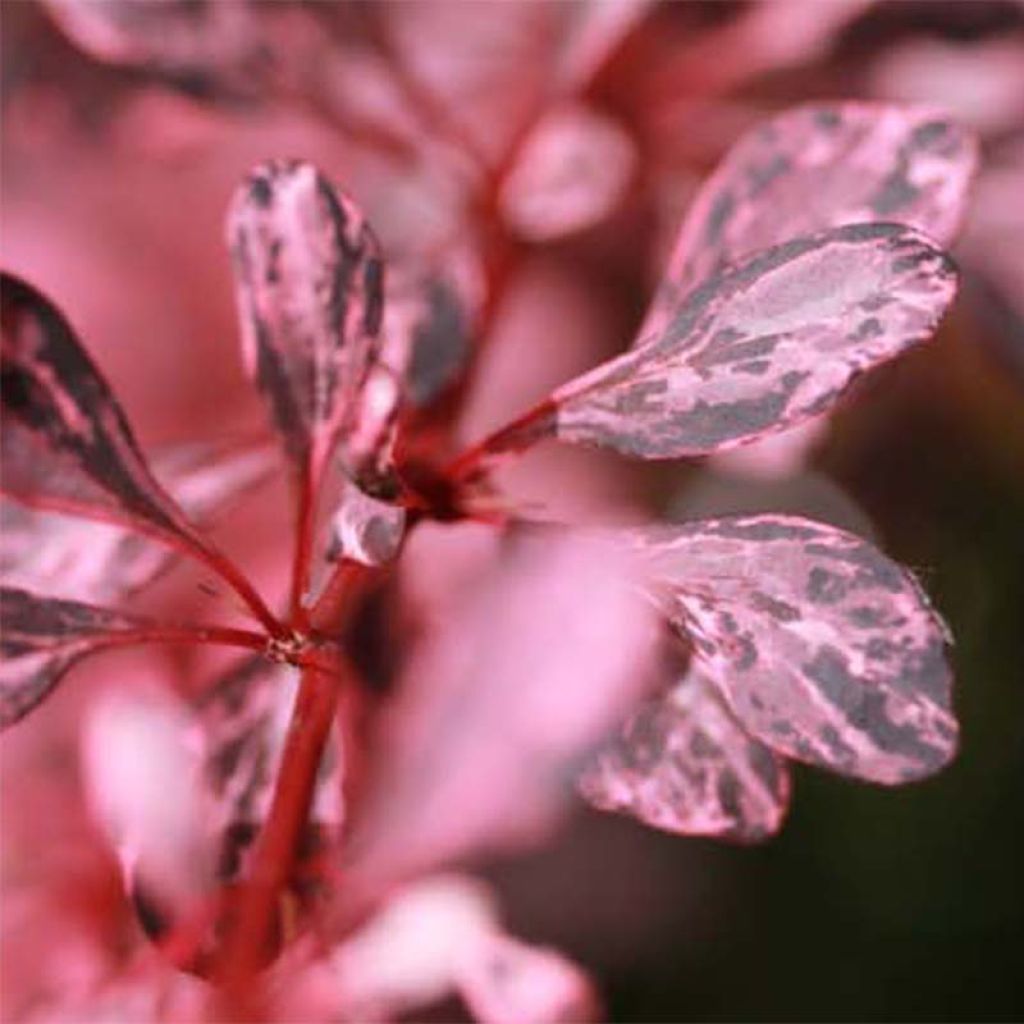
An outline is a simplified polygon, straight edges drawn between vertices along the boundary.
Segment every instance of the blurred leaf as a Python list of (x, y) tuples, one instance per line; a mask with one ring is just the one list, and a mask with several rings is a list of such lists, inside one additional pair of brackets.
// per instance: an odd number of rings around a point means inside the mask
[(639, 340), (665, 327), (681, 297), (706, 278), (750, 254), (801, 235), (843, 225), (875, 221), (896, 222), (915, 228), (945, 246), (953, 240), (962, 217), (977, 160), (977, 145), (972, 134), (933, 109), (852, 102), (801, 105), (759, 125), (740, 138), (701, 189), (682, 226), (661, 285)]
[[(116, 602), (147, 585), (172, 565), (179, 553), (120, 526), (34, 509), (4, 500), (0, 502), (0, 571), (6, 583), (56, 595), (63, 594), (105, 603)], [(267, 446), (235, 446), (189, 443), (168, 448), (152, 456), (153, 471), (191, 517), (199, 521), (220, 515), (237, 497), (266, 480), (277, 464)]]
[[(219, 847), (219, 877), (222, 882), (237, 881), (244, 872), (244, 858), (268, 816), (301, 676), (299, 669), (258, 656), (242, 660), (212, 684), (196, 701), (200, 727), (205, 740), (205, 776), (212, 794), (211, 828)], [(301, 850), (303, 857), (313, 856), (334, 838), (343, 820), (341, 748), (337, 732), (332, 731), (323, 755), (309, 817), (304, 828)]]

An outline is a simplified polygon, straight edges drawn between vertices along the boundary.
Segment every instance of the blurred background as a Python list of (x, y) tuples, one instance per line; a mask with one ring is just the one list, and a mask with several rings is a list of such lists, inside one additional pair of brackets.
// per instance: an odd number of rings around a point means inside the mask
[[(791, 815), (780, 837), (754, 849), (655, 833), (630, 820), (583, 810), (542, 850), (488, 863), (513, 932), (563, 949), (596, 973), (613, 1020), (1020, 1020), (1024, 1015), (1020, 954), (1024, 946), (1024, 106), (1024, 4), (1007, 0), (893, 3), (866, 0), (583, 4), (414, 4), (54, 3), (3, 4), (2, 254), (4, 267), (37, 283), (68, 312), (109, 375), (146, 443), (257, 426), (263, 414), (238, 365), (229, 267), (221, 239), (223, 211), (237, 181), (253, 163), (274, 155), (314, 159), (366, 206), (389, 254), (424, 260), (456, 249), (468, 265), (467, 303), (499, 277), (503, 289), (458, 427), (469, 440), (627, 343), (657, 282), (680, 217), (699, 182), (746, 127), (790, 105), (816, 99), (870, 99), (935, 104), (974, 129), (983, 143), (974, 199), (954, 253), (965, 275), (961, 295), (935, 342), (869, 377), (820, 435), (786, 456), (640, 466), (595, 453), (546, 449), (511, 471), (506, 486), (524, 503), (575, 518), (688, 517), (739, 510), (786, 510), (856, 529), (914, 570), (953, 629), (960, 758), (936, 779), (892, 791), (797, 768)], [(62, 849), (78, 791), (75, 745), (85, 686), (61, 692), (34, 731), (15, 730), (3, 743), (4, 892), (10, 908), (25, 877), (48, 877), (55, 893), (110, 881), (100, 854)], [(280, 518), (256, 509), (228, 542), (259, 578), (277, 578)], [(542, 153), (517, 175), (515, 159), (552, 111), (569, 122), (572, 138), (548, 168)], [(483, 210), (473, 203), (473, 183), (502, 172), (499, 200)], [(28, 932), (16, 911), (5, 926), (5, 944)]]

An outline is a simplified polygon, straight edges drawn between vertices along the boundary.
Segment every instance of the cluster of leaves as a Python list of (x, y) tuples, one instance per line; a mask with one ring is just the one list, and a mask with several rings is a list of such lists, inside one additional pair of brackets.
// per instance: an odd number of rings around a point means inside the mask
[[(671, 831), (752, 840), (778, 829), (789, 797), (788, 758), (887, 785), (921, 778), (945, 765), (956, 747), (944, 626), (911, 575), (861, 539), (829, 526), (788, 516), (759, 515), (596, 532), (530, 522), (502, 504), (489, 469), (547, 439), (602, 447), (647, 460), (707, 455), (796, 425), (833, 408), (860, 374), (931, 338), (956, 289), (956, 272), (942, 248), (953, 236), (975, 160), (971, 139), (935, 111), (843, 103), (799, 107), (757, 128), (732, 150), (692, 206), (647, 319), (630, 350), (568, 383), (475, 446), (453, 456), (420, 429), (413, 405), (435, 397), (437, 338), (454, 329), (451, 296), (407, 265), (388, 266), (359, 206), (309, 163), (276, 160), (255, 169), (237, 191), (227, 218), (246, 368), (265, 398), (294, 486), (296, 534), (290, 598), (282, 615), (197, 526), (277, 468), (267, 446), (190, 445), (151, 462), (144, 456), (116, 399), (57, 305), (24, 280), (3, 275), (3, 493), (13, 500), (4, 547), (2, 719), (6, 727), (33, 711), (80, 658), (99, 649), (151, 641), (229, 644), (256, 652), (197, 699), (222, 851), (210, 884), (242, 882), (250, 897), (238, 920), (251, 923), (261, 895), (308, 879), (310, 850), (346, 867), (347, 900), (373, 902), (395, 882), (527, 829), (522, 809), (543, 803), (553, 783), (613, 730), (619, 734), (586, 762), (578, 781), (585, 799)], [(373, 579), (399, 560), (408, 533), (429, 520), (480, 520), (511, 539), (506, 556), (409, 660), (392, 702), (380, 714), (346, 649), (347, 627)], [(251, 611), (251, 628), (162, 621), (122, 610), (125, 600), (164, 571), (173, 553), (188, 555), (219, 575)], [(76, 586), (75, 598), (48, 596), (44, 583), (59, 574)], [(262, 953), (259, 916), (255, 951), (234, 958), (242, 975)], [(522, 775), (516, 791), (497, 801), (493, 781)], [(438, 816), (445, 805), (471, 809), (454, 822)], [(375, 728), (385, 739), (359, 749)], [(445, 745), (444, 766), (428, 755)]]

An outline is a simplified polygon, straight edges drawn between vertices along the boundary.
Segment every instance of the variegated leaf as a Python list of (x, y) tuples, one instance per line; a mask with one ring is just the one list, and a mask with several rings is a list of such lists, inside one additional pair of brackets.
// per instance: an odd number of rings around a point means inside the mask
[(46, 297), (27, 283), (11, 275), (2, 274), (2, 429), (3, 492), (25, 503), (124, 524), (140, 531), (194, 543), (191, 529), (180, 509), (156, 481), (137, 445), (129, 425), (113, 393), (81, 345), (69, 323)]
[(383, 271), (378, 245), (360, 210), (351, 199), (339, 193), (311, 163), (277, 161), (258, 166), (235, 194), (227, 222), (227, 235), (233, 261), (246, 367), (265, 395), (288, 454), (297, 465), (323, 463), (341, 431), (354, 429), (359, 395), (378, 351), (383, 297)]
[(4, 586), (0, 592), (0, 654), (3, 660), (0, 666), (0, 728), (6, 728), (20, 720), (47, 697), (63, 676), (79, 658), (101, 646), (116, 643), (145, 630), (150, 624), (147, 620), (88, 604), (45, 597), (17, 588)]
[[(243, 872), (245, 857), (268, 815), (299, 684), (300, 671), (290, 665), (272, 662), (262, 657), (245, 658), (206, 690), (196, 702), (205, 753), (205, 775), (212, 796), (211, 827), (219, 845), (219, 876), (222, 882), (236, 881)], [(341, 743), (335, 728), (330, 734), (322, 759), (310, 814), (303, 837), (303, 854), (313, 856), (335, 838), (343, 819)]]
[[(116, 603), (153, 581), (174, 562), (179, 553), (118, 525), (33, 509), (4, 499), (0, 503), (0, 573), (7, 584), (38, 591), (104, 603)], [(175, 446), (152, 457), (153, 470), (190, 516), (201, 521), (224, 512), (224, 508), (246, 491), (267, 479), (276, 464), (271, 451), (265, 446), (230, 449), (222, 445), (192, 444)]]
[(629, 718), (620, 735), (585, 768), (579, 784), (582, 795), (593, 805), (604, 810), (625, 812), (654, 827), (681, 834), (714, 836), (747, 842), (757, 841), (775, 833), (780, 828), (788, 803), (790, 784), (786, 761), (742, 729), (700, 667), (679, 668), (666, 693), (648, 700)]
[(667, 325), (681, 297), (726, 265), (797, 236), (840, 225), (876, 221), (897, 222), (913, 227), (946, 246), (952, 241), (962, 215), (977, 159), (977, 146), (972, 135), (935, 109), (855, 102), (810, 104), (792, 109), (754, 128), (736, 143), (700, 191), (680, 231), (668, 267), (639, 340)]
[(403, 383), (407, 399), (414, 407), (424, 406), (443, 391), (461, 369), (470, 352), (470, 334), (481, 296), (477, 267), (468, 265), (465, 259), (443, 272), (400, 265), (388, 274), (382, 360)]
[(705, 454), (763, 436), (829, 410), (859, 373), (886, 361), (931, 336), (956, 290), (956, 273), (948, 258), (916, 232), (898, 225), (870, 224), (841, 227), (779, 245), (715, 276), (689, 295), (660, 334), (555, 391), (544, 409), (545, 423), (530, 423), (535, 434), (544, 430), (568, 442), (598, 445), (643, 458), (665, 458)]
[(951, 673), (945, 658), (946, 628), (911, 575), (863, 540), (835, 528), (789, 515), (729, 517), (633, 531), (630, 539), (646, 556), (654, 583), (673, 622), (692, 639), (694, 664), (714, 680), (743, 728), (778, 752), (849, 775), (889, 785), (929, 776), (947, 763), (955, 752), (958, 730), (951, 706)]

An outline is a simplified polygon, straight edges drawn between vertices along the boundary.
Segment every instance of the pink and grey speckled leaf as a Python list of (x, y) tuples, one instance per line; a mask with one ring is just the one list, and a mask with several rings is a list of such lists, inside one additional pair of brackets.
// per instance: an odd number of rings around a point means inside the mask
[(930, 337), (956, 291), (956, 274), (948, 257), (917, 233), (900, 225), (870, 224), (839, 227), (767, 250), (705, 282), (676, 309), (669, 325), (641, 345), (559, 388), (528, 424), (534, 433), (551, 433), (564, 441), (602, 446), (644, 458), (666, 458), (707, 454), (792, 426), (833, 407), (856, 376)]
[[(173, 564), (180, 554), (131, 530), (112, 524), (35, 509), (4, 499), (0, 503), (0, 576), (8, 584), (57, 596), (65, 596), (103, 603), (116, 603), (153, 581)], [(244, 447), (193, 443), (174, 446), (152, 455), (153, 472), (191, 518), (202, 521), (219, 515), (238, 498), (270, 477), (277, 464), (275, 454), (266, 445)]]
[(383, 268), (377, 242), (355, 202), (335, 190), (327, 178), (309, 163), (276, 161), (257, 167), (235, 194), (227, 220), (227, 235), (233, 262), (246, 368), (265, 395), (289, 457), (299, 466), (320, 467), (342, 430), (352, 431), (360, 394), (378, 352), (383, 300)]
[(6, 728), (20, 720), (46, 698), (76, 661), (89, 652), (146, 630), (151, 625), (147, 620), (89, 604), (44, 597), (19, 588), (4, 586), (0, 592), (0, 623), (2, 630), (0, 641), (0, 728)]
[(452, 259), (451, 265), (442, 269), (414, 268), (408, 265), (395, 266), (388, 274), (381, 360), (404, 385), (405, 397), (414, 408), (427, 405), (455, 379), (470, 354), (472, 328), (482, 299), (479, 269), (471, 259)]
[[(268, 814), (301, 674), (297, 668), (258, 656), (244, 659), (213, 683), (195, 702), (204, 757), (204, 774), (211, 793), (211, 829), (218, 838), (219, 878), (224, 882), (237, 881), (243, 872), (245, 857)], [(340, 741), (336, 727), (330, 734), (321, 761), (313, 802), (302, 840), (302, 857), (313, 857), (336, 839), (344, 817)]]
[(2, 274), (2, 445), (3, 476), (0, 485), (3, 493), (32, 506), (63, 511), (120, 524), (191, 547), (199, 546), (181, 510), (155, 479), (110, 388), (81, 345), (72, 327), (50, 300), (31, 285), (11, 275)]
[(699, 666), (677, 665), (670, 687), (663, 694), (645, 701), (629, 718), (619, 736), (584, 769), (578, 786), (587, 801), (600, 809), (626, 813), (655, 828), (681, 834), (713, 836), (744, 842), (758, 841), (775, 833), (782, 826), (791, 788), (786, 761), (743, 729)]
[(862, 539), (833, 527), (789, 515), (736, 516), (634, 531), (628, 536), (648, 560), (652, 580), (673, 623), (692, 639), (694, 664), (714, 681), (742, 726), (775, 751), (852, 776), (889, 785), (929, 776), (948, 762), (955, 753), (958, 731), (951, 704), (951, 673), (945, 657), (946, 628), (911, 575)]
[(808, 233), (842, 225), (875, 221), (898, 222), (919, 230), (943, 245), (949, 245), (958, 229), (977, 162), (977, 145), (971, 134), (934, 109), (853, 102), (802, 105), (756, 127), (736, 143), (700, 191), (680, 231), (662, 283), (637, 343), (668, 324), (681, 297), (722, 268), (755, 252)]

